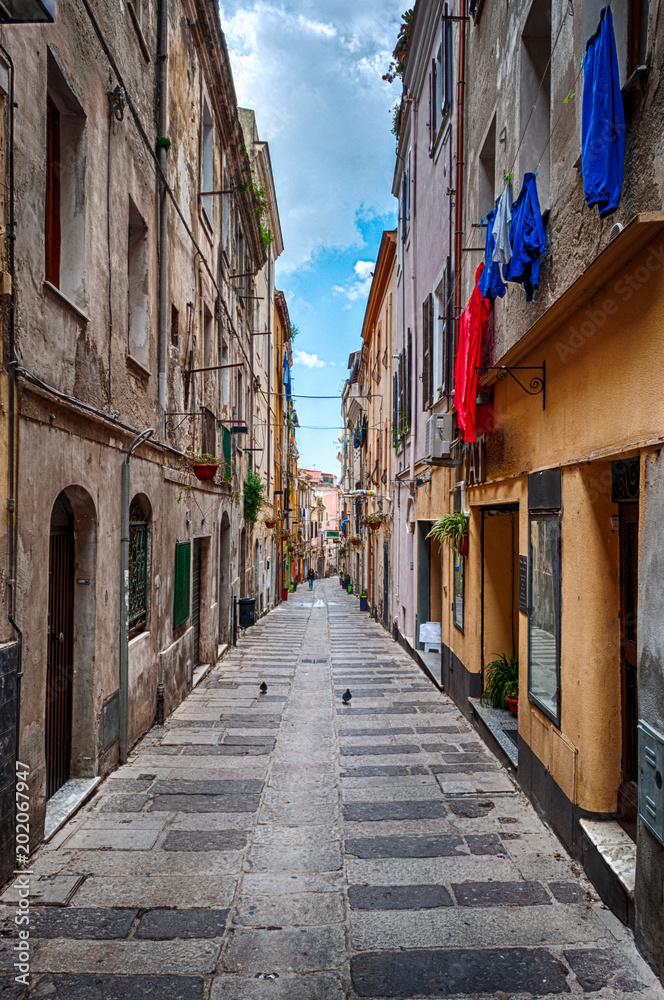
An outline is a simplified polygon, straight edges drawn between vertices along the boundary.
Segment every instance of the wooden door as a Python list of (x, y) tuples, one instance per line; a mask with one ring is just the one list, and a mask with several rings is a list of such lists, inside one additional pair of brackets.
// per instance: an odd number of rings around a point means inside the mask
[(46, 735), (47, 798), (51, 797), (70, 777), (72, 730), (73, 635), (74, 627), (74, 545), (73, 516), (70, 505), (65, 495), (61, 494), (54, 505), (50, 534), (47, 648)]
[(200, 588), (201, 566), (201, 539), (194, 539), (193, 564), (192, 591), (192, 623), (194, 631), (194, 638), (193, 661), (195, 667), (200, 661)]
[(621, 603), (621, 671), (622, 757), (622, 782), (618, 795), (618, 811), (619, 821), (628, 834), (635, 840), (638, 803), (638, 737), (637, 733), (638, 715), (637, 658), (638, 590), (638, 523), (639, 507), (638, 502), (620, 504), (620, 581)]

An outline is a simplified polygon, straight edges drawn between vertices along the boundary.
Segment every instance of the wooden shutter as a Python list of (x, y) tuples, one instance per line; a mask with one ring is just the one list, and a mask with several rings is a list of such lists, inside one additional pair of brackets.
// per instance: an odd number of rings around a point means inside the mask
[(446, 112), (451, 106), (453, 102), (453, 34), (452, 27), (453, 23), (450, 19), (448, 6), (445, 2), (443, 12), (443, 46), (441, 71), (443, 72), (443, 84), (442, 88), (443, 100), (443, 111)]
[(406, 407), (408, 427), (412, 428), (412, 338), (412, 334), (410, 329), (408, 329), (407, 338), (406, 361)]
[(59, 288), (60, 269), (61, 235), (60, 206), (60, 113), (50, 99), (47, 103), (47, 142), (46, 159), (47, 163), (45, 221), (45, 278), (52, 284)]
[(432, 404), (433, 384), (433, 297), (431, 292), (424, 301), (422, 308), (422, 336), (423, 350), (422, 373), (423, 397), (423, 409), (429, 409)]
[(187, 621), (190, 615), (191, 554), (191, 541), (176, 543), (175, 554), (174, 592), (173, 627), (177, 627)]
[(449, 255), (445, 265), (443, 276), (441, 300), (442, 307), (441, 314), (441, 336), (442, 370), (441, 382), (444, 394), (451, 392), (451, 368), (450, 363), (451, 349), (449, 333), (453, 326), (449, 319), (452, 311), (452, 304), (450, 300), (450, 260)]
[(223, 477), (225, 482), (231, 480), (232, 476), (231, 451), (231, 434), (228, 428), (222, 425), (222, 442), (224, 469)]
[(394, 372), (393, 377), (392, 391), (393, 395), (392, 406), (392, 423), (393, 439), (395, 446), (399, 435), (398, 400), (398, 374)]

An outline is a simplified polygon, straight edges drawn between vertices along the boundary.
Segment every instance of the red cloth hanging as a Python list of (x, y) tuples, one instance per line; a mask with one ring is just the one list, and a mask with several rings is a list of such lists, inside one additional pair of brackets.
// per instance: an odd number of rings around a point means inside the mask
[(455, 385), (454, 404), (456, 409), (458, 423), (466, 442), (474, 442), (476, 438), (476, 401), (478, 374), (477, 367), (480, 362), (482, 345), (486, 337), (487, 323), (491, 302), (484, 298), (478, 287), (478, 283), (485, 266), (481, 262), (476, 272), (475, 286), (468, 303), (460, 318), (457, 355), (455, 369)]

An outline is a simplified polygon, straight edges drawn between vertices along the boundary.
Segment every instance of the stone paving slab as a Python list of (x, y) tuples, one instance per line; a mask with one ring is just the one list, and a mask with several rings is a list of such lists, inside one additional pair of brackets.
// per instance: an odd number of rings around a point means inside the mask
[[(602, 1000), (664, 1000), (664, 992), (636, 951), (630, 933), (606, 910), (581, 872), (455, 706), (433, 686), (393, 639), (332, 581), (317, 581), (310, 600), (285, 603), (247, 630), (162, 727), (154, 727), (131, 753), (129, 762), (99, 785), (91, 802), (32, 858), (34, 888), (43, 894), (33, 900), (31, 988), (17, 992), (12, 981), (12, 905), (0, 907), (0, 996), (9, 1000), (349, 1000), (396, 997), (542, 998), (560, 993), (594, 993)], [(346, 686), (354, 695), (349, 707), (340, 702)]]

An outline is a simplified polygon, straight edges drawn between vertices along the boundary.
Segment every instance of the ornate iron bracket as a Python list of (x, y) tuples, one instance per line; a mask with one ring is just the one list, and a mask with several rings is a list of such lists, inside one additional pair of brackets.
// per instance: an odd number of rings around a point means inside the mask
[[(174, 431), (184, 423), (188, 419), (196, 419), (202, 417), (202, 412), (196, 411), (192, 412), (167, 412), (164, 414), (165, 420), (165, 428), (170, 431)], [(173, 418), (181, 417), (184, 418), (177, 423), (176, 424)]]
[[(545, 410), (546, 398), (546, 365), (544, 361), (541, 366), (476, 366), (481, 378), (490, 372), (495, 372), (496, 381), (503, 381), (509, 376), (527, 393), (533, 396), (542, 395), (542, 410)], [(524, 384), (514, 373), (523, 371), (538, 372), (542, 374), (532, 376), (528, 384)]]

